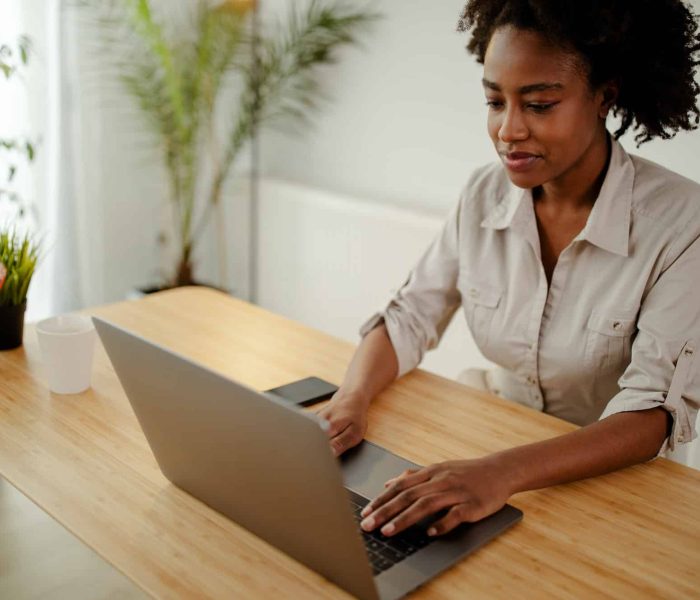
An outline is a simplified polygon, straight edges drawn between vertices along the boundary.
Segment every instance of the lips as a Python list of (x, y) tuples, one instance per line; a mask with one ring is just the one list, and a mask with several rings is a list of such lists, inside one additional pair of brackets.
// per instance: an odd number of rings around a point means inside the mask
[(510, 152), (508, 153), (501, 153), (505, 165), (510, 171), (521, 172), (526, 171), (530, 169), (541, 159), (540, 155), (533, 154), (525, 152)]

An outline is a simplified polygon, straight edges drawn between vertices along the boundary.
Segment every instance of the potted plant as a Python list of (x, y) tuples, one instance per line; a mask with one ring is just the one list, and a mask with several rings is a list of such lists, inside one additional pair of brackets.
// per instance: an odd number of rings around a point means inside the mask
[(39, 258), (39, 245), (33, 241), (28, 234), (21, 236), (14, 231), (0, 231), (0, 350), (15, 348), (22, 345), (24, 317), (26, 306), (27, 292)]
[[(163, 288), (195, 283), (193, 256), (207, 226), (220, 204), (224, 188), (242, 148), (261, 125), (284, 122), (288, 124), (306, 122), (321, 96), (315, 67), (336, 62), (338, 48), (356, 43), (356, 32), (377, 17), (346, 2), (331, 4), (322, 0), (312, 0), (304, 10), (293, 8), (285, 25), (270, 33), (259, 33), (254, 16), (255, 0), (227, 0), (214, 5), (206, 1), (195, 3), (189, 30), (167, 27), (155, 17), (149, 0), (112, 0), (108, 12), (104, 11), (105, 2), (86, 1), (93, 9), (102, 6), (101, 23), (109, 28), (107, 56), (118, 57), (118, 77), (139, 106), (158, 145), (169, 180), (169, 194), (174, 215), (177, 262)], [(221, 97), (233, 86), (239, 90), (239, 101), (224, 106)], [(158, 237), (161, 243), (169, 237), (162, 233)]]
[[(22, 344), (27, 292), (38, 261), (39, 245), (33, 242), (28, 234), (20, 236), (15, 229), (11, 231), (0, 223), (0, 350), (15, 348)], [(0, 149), (2, 153), (3, 169), (6, 173), (4, 185), (0, 186), (0, 212), (3, 216), (3, 222), (8, 218), (13, 221), (21, 222), (29, 217), (28, 209), (36, 219), (35, 207), (24, 200), (14, 187), (20, 161), (32, 162), (35, 157), (35, 147), (33, 142), (28, 139), (10, 138), (0, 138)], [(31, 40), (26, 36), (20, 36), (16, 45), (4, 44), (0, 45), (0, 69), (6, 80), (10, 80), (28, 63), (31, 50)]]

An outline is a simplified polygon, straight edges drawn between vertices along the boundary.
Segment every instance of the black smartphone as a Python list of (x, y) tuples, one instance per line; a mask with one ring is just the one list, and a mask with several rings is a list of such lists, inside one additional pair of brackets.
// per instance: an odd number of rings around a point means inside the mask
[(338, 386), (317, 377), (310, 377), (265, 391), (265, 394), (269, 394), (293, 403), (300, 406), (309, 406), (327, 399), (331, 398), (338, 389)]

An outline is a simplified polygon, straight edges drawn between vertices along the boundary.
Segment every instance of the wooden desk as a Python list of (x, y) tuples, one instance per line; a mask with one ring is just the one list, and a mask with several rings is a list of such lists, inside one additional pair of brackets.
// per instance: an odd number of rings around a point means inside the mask
[[(162, 598), (204, 596), (220, 598), (348, 598), (337, 587), (170, 484), (160, 472), (102, 347), (98, 344), (92, 390), (77, 396), (50, 395), (44, 382), (34, 328), (27, 327), (24, 348), (0, 353), (0, 474), (151, 595)], [(514, 496), (510, 502), (525, 512), (524, 521), (414, 594), (415, 598), (505, 598), (543, 597), (588, 598), (697, 598), (700, 591), (700, 472), (663, 459), (595, 479)], [(311, 374), (340, 383), (354, 346), (211, 290), (187, 288), (86, 311), (107, 318), (261, 391)], [(570, 431), (575, 427), (557, 419), (478, 392), (426, 372), (416, 371), (393, 385), (371, 407), (368, 438), (418, 463), (473, 457)]]

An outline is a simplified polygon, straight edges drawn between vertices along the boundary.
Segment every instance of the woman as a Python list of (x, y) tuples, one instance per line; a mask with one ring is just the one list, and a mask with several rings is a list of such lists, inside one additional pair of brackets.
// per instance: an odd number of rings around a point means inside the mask
[[(488, 378), (493, 392), (584, 426), (570, 434), (477, 459), (444, 462), (398, 476), (365, 510), (362, 528), (393, 535), (439, 510), (446, 513), (431, 526), (429, 535), (443, 535), (461, 522), (478, 520), (499, 510), (512, 494), (599, 475), (647, 460), (696, 436), (693, 427), (700, 397), (700, 186), (655, 164), (626, 153), (616, 139), (630, 128), (638, 130), (638, 143), (696, 128), (699, 118), (694, 70), (700, 48), (696, 17), (680, 0), (655, 0), (580, 2), (576, 0), (471, 0), (464, 9), (459, 29), (473, 29), (468, 48), (484, 66), (482, 82), (489, 109), (487, 128), (501, 162), (476, 170), (441, 232), (389, 305), (362, 328), (363, 338), (339, 391), (320, 413), (330, 422), (329, 436), (336, 455), (361, 441), (366, 430), (368, 405), (389, 383), (417, 366), (426, 350), (434, 347), (460, 304), (481, 352), (500, 367)], [(605, 124), (611, 111), (621, 122), (613, 137)]]

